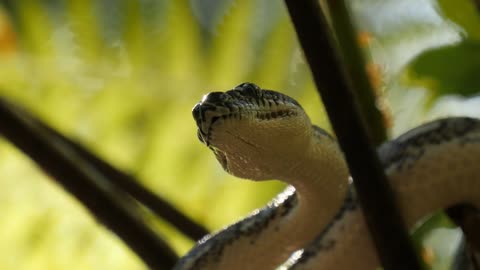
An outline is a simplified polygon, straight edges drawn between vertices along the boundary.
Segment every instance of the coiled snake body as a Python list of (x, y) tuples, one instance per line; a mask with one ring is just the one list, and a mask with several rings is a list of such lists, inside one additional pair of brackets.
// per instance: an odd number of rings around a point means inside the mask
[[(289, 269), (337, 269), (341, 270), (354, 269), (372, 270), (380, 265), (368, 233), (360, 208), (350, 187), (348, 169), (341, 152), (333, 137), (312, 124), (300, 104), (293, 99), (280, 93), (261, 89), (252, 83), (244, 83), (229, 91), (208, 93), (193, 109), (193, 115), (198, 127), (198, 138), (213, 151), (217, 159), (226, 171), (236, 176), (257, 181), (275, 179), (284, 181), (292, 185), (264, 208), (256, 211), (246, 218), (222, 230), (214, 235), (205, 237), (178, 263), (175, 269), (265, 269), (274, 269), (286, 261), (294, 251), (304, 248), (302, 256), (291, 265)], [(468, 203), (480, 207), (480, 180), (477, 166), (480, 155), (480, 121), (470, 118), (448, 118), (420, 126), (381, 146), (378, 151), (407, 224), (411, 226), (421, 217), (435, 210), (461, 203)]]

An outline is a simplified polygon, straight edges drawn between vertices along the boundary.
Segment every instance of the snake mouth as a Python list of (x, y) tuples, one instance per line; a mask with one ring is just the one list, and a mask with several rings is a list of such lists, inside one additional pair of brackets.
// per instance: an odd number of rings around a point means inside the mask
[(220, 121), (220, 120), (225, 121), (231, 119), (235, 119), (240, 120), (243, 118), (249, 117), (254, 118), (261, 121), (266, 121), (289, 117), (297, 115), (297, 112), (290, 110), (267, 111), (261, 110), (251, 111), (246, 114), (242, 114), (241, 112), (222, 114), (215, 115), (215, 111), (207, 111), (202, 107), (203, 105), (199, 103), (195, 106), (193, 110), (194, 118), (196, 122), (198, 128), (197, 135), (200, 141), (208, 146), (213, 129), (216, 123)]
[(212, 92), (204, 95), (201, 101), (194, 106), (192, 113), (198, 128), (197, 134), (200, 141), (208, 146), (210, 145), (210, 140), (212, 129), (217, 122), (232, 119), (240, 120), (245, 119), (255, 119), (261, 121), (267, 121), (294, 116), (302, 109), (298, 102), (291, 98), (282, 94), (269, 90), (264, 90), (252, 83), (243, 83), (231, 90), (224, 92)]
[(197, 103), (193, 109), (192, 112), (198, 128), (197, 135), (200, 141), (210, 147), (210, 139), (212, 132), (212, 128), (216, 122), (220, 119), (224, 119), (228, 118), (228, 114), (224, 114), (216, 112), (222, 107), (213, 106), (215, 105), (209, 104)]
[(228, 162), (226, 154), (218, 149), (214, 148), (215, 147), (210, 147), (210, 148), (214, 153), (217, 160), (221, 165), (223, 169), (227, 172), (231, 172), (230, 171), (228, 168)]

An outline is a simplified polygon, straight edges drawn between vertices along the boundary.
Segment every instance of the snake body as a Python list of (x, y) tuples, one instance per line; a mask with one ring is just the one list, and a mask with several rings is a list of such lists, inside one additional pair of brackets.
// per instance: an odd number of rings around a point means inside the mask
[[(232, 175), (257, 181), (275, 179), (283, 181), (291, 185), (268, 205), (240, 221), (202, 240), (176, 265), (175, 269), (274, 269), (286, 261), (295, 250), (305, 249), (301, 256), (290, 263), (289, 269), (374, 269), (380, 265), (368, 233), (360, 207), (350, 186), (348, 169), (341, 152), (334, 138), (320, 128), (312, 125), (309, 118), (298, 102), (287, 96), (271, 90), (263, 90), (251, 83), (244, 83), (229, 91), (208, 93), (193, 109), (193, 115), (198, 127), (198, 136), (201, 142), (210, 148), (223, 168)], [(421, 217), (435, 210), (462, 203), (480, 206), (480, 181), (477, 166), (480, 155), (480, 121), (470, 118), (447, 118), (420, 126), (381, 146), (378, 151), (407, 225), (411, 226)]]

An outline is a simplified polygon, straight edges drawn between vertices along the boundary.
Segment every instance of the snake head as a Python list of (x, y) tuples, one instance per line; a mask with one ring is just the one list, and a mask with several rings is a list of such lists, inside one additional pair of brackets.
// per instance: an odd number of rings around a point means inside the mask
[[(224, 92), (212, 92), (204, 95), (201, 101), (195, 105), (192, 112), (198, 128), (198, 139), (213, 151), (218, 160), (226, 171), (239, 177), (259, 180), (275, 178), (275, 166), (291, 166), (296, 153), (300, 153), (308, 145), (312, 130), (310, 120), (298, 102), (283, 94), (269, 90), (264, 90), (252, 83), (242, 83), (231, 90)], [(271, 162), (272, 158), (277, 162)]]

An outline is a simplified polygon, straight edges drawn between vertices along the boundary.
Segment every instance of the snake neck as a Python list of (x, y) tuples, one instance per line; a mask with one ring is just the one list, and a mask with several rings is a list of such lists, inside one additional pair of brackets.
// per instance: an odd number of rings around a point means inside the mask
[(344, 200), (349, 186), (349, 176), (348, 169), (341, 152), (337, 144), (331, 137), (319, 134), (316, 129), (312, 138), (311, 147), (301, 156), (304, 158), (298, 160), (289, 167), (283, 169), (283, 174), (279, 179), (293, 186), (296, 190), (297, 202), (295, 206), (289, 214), (279, 221), (281, 228), (277, 234), (271, 236), (274, 243), (282, 243), (278, 246), (283, 246), (284, 250), (279, 252), (282, 256), (277, 259), (280, 261), (285, 261), (286, 257), (294, 251), (299, 249), (310, 243), (315, 236), (326, 226), (338, 211)]
[(293, 186), (295, 190), (291, 187), (281, 194), (266, 207), (256, 211), (250, 216), (202, 241), (185, 257), (181, 261), (174, 270), (187, 269), (204, 269), (213, 270), (228, 269), (233, 270), (248, 269), (253, 270), (258, 269), (264, 270), (275, 269), (287, 260), (292, 253), (304, 247), (313, 240), (335, 215), (344, 200), (348, 187), (348, 170), (342, 155), (336, 143), (331, 137), (320, 134), (314, 128), (309, 146), (305, 152), (299, 155), (288, 155), (278, 156), (273, 160), (278, 168), (276, 178)]
[[(333, 217), (340, 207), (345, 198), (349, 183), (349, 175), (347, 166), (342, 154), (337, 144), (332, 138), (314, 133), (317, 135), (312, 136), (312, 143), (309, 149), (298, 162), (285, 171), (284, 176), (280, 179), (290, 184), (295, 187), (298, 199), (298, 206), (295, 215), (302, 215), (301, 219), (310, 224), (315, 216), (315, 227), (318, 234), (318, 228), (322, 227)], [(310, 218), (303, 219), (305, 216)]]
[[(477, 165), (480, 154), (480, 121), (467, 118), (451, 118), (433, 122), (417, 128), (391, 142), (384, 144), (379, 150), (379, 155), (395, 195), (396, 200), (407, 227), (412, 228), (419, 219), (435, 211), (460, 204), (468, 204), (480, 209), (480, 176)], [(368, 270), (379, 268), (380, 264), (372, 242), (360, 207), (353, 196), (344, 205), (341, 210), (323, 232), (305, 251), (301, 259), (290, 270), (326, 270), (330, 269), (345, 270), (353, 269)]]

